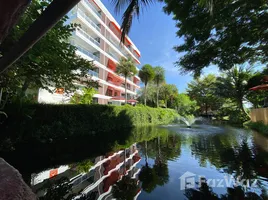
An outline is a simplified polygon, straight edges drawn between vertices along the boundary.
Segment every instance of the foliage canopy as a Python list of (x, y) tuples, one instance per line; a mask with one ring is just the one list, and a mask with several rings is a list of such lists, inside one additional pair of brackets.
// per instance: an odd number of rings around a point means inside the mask
[(197, 76), (201, 73), (203, 68), (207, 67), (212, 64), (218, 65), (220, 69), (227, 70), (231, 68), (236, 64), (242, 64), (248, 61), (253, 63), (257, 61), (264, 63), (268, 62), (268, 47), (267, 43), (268, 35), (267, 28), (268, 30), (268, 5), (266, 0), (246, 0), (214, 1), (213, 6), (213, 15), (209, 12), (207, 7), (198, 6), (199, 2), (195, 0), (165, 0), (166, 5), (164, 9), (166, 13), (170, 14), (172, 13), (177, 23), (178, 30), (177, 35), (184, 39), (184, 43), (175, 47), (175, 50), (180, 53), (187, 53), (175, 63), (183, 72), (194, 72)]

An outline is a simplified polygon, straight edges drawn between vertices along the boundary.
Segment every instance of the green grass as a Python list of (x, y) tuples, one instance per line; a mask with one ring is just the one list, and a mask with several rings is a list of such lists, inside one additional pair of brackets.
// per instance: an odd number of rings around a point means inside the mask
[(256, 131), (263, 134), (268, 136), (268, 125), (265, 125), (262, 121), (256, 122), (249, 121), (245, 123), (244, 122), (244, 126)]

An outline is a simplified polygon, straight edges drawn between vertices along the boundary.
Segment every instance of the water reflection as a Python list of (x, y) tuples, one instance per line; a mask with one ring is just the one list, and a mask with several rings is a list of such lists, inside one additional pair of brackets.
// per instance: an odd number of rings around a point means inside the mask
[[(95, 140), (87, 140), (80, 149), (84, 151), (76, 152), (79, 148), (74, 148), (75, 152), (70, 149), (66, 153), (62, 152), (46, 159), (46, 163), (42, 162), (44, 170), (40, 171), (40, 162), (30, 167), (31, 170), (26, 171), (27, 164), (20, 170), (26, 178), (40, 199), (122, 199), (173, 199), (201, 199), (205, 200), (260, 199), (267, 200), (268, 176), (268, 153), (267, 149), (268, 139), (258, 134), (247, 130), (228, 127), (216, 127), (203, 129), (200, 127), (187, 132), (187, 130), (178, 126), (169, 126), (165, 127), (144, 127), (131, 130), (123, 139), (114, 133), (112, 140), (104, 139), (100, 148), (93, 144)], [(257, 187), (248, 187), (244, 184), (238, 185), (234, 183), (220, 187), (211, 184), (208, 180), (213, 179), (221, 179), (232, 176), (236, 180), (246, 179), (257, 180)], [(182, 176), (189, 171), (197, 177), (206, 177), (196, 181), (193, 188), (186, 184), (185, 188), (180, 189)], [(84, 152), (87, 148), (91, 151)], [(95, 148), (90, 147), (91, 143)], [(77, 158), (78, 153), (82, 154)], [(40, 156), (45, 158), (45, 154)]]
[[(111, 186), (115, 184), (120, 180), (126, 183), (137, 182), (137, 175), (140, 170), (136, 166), (141, 159), (135, 144), (128, 148), (114, 153), (109, 153), (104, 156), (99, 156), (95, 158), (72, 164), (68, 166), (62, 166), (58, 168), (48, 170), (32, 176), (32, 187), (34, 191), (40, 199), (80, 199), (78, 200), (87, 199), (104, 199), (111, 196), (112, 187)], [(121, 185), (117, 184), (117, 189), (115, 189), (115, 194), (121, 194), (119, 190)], [(136, 184), (134, 188), (138, 187)], [(135, 196), (138, 192), (137, 189)]]

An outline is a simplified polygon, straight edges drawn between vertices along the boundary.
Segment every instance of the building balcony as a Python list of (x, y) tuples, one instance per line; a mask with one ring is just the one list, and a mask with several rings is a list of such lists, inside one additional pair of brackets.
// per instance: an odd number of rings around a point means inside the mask
[(114, 58), (115, 60), (119, 61), (119, 58), (112, 53), (108, 51), (108, 54)]
[(83, 18), (97, 30), (100, 32), (101, 32), (101, 28), (94, 22), (80, 9), (78, 9), (77, 14)]
[(83, 53), (84, 54), (88, 56), (94, 60), (99, 62), (100, 60), (100, 58), (93, 54), (93, 53), (86, 50), (78, 45), (75, 45), (78, 51)]
[(92, 11), (96, 14), (97, 14), (97, 16), (101, 18), (101, 11), (98, 11), (88, 0), (84, 0), (81, 2), (83, 2), (88, 6), (89, 6)]
[(85, 37), (96, 45), (100, 47), (100, 42), (98, 41), (88, 34), (83, 30), (81, 28), (77, 28), (76, 30), (77, 32)]

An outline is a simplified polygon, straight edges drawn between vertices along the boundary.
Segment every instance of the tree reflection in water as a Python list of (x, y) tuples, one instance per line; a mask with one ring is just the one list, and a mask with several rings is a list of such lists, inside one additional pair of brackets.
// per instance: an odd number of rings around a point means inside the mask
[(206, 181), (201, 181), (200, 186), (200, 187), (195, 189), (191, 188), (185, 190), (185, 195), (188, 199), (189, 200), (267, 200), (268, 198), (268, 197), (264, 190), (261, 195), (259, 195), (253, 192), (248, 191), (250, 192), (244, 191), (244, 190), (242, 186), (238, 186), (233, 188), (227, 188), (227, 193), (223, 195), (218, 196), (216, 193), (214, 193), (212, 188), (207, 185)]
[(129, 177), (131, 176), (125, 175), (127, 176), (123, 176), (122, 179), (115, 184), (112, 189), (113, 198), (114, 198), (118, 200), (133, 200), (134, 196), (135, 197), (139, 190), (139, 185), (138, 187), (137, 181), (136, 179)]
[[(258, 199), (268, 200), (265, 190), (268, 184), (268, 151), (266, 146), (268, 139), (262, 138), (249, 132), (236, 129), (231, 129), (219, 134), (194, 132), (184, 133), (166, 128), (152, 127), (137, 127), (120, 139), (120, 135), (105, 133), (109, 138), (102, 139), (95, 136), (86, 140), (81, 138), (77, 141), (62, 141), (62, 145), (44, 147), (32, 155), (27, 151), (17, 151), (10, 159), (16, 163), (23, 176), (30, 180), (30, 173), (40, 174), (40, 169), (49, 169), (63, 165), (69, 166), (62, 176), (67, 175), (66, 179), (59, 179), (61, 175), (48, 181), (40, 183), (40, 188), (36, 186), (36, 191), (43, 200), (50, 199), (72, 199), (72, 195), (76, 195), (76, 199), (98, 199), (102, 194), (102, 198), (111, 197), (118, 199), (128, 199), (139, 198), (149, 200), (152, 196), (161, 199), (175, 199), (179, 195), (178, 199), (183, 198), (202, 200), (241, 200)], [(242, 187), (226, 188), (219, 192), (204, 182), (198, 188), (179, 191), (178, 177), (189, 170), (197, 174), (206, 171), (212, 176), (216, 176), (220, 173), (234, 176), (234, 178), (258, 180), (258, 187), (254, 193), (249, 189), (244, 191)], [(30, 161), (39, 156), (37, 162), (32, 165)], [(17, 161), (24, 155), (24, 163)], [(95, 165), (106, 159), (108, 160), (99, 165)], [(87, 191), (81, 194), (82, 189)], [(141, 188), (144, 193), (140, 194)], [(142, 156), (144, 162), (140, 161)]]
[[(262, 194), (248, 191), (244, 191), (242, 187), (227, 188), (227, 193), (220, 196), (212, 191), (214, 190), (205, 183), (202, 183), (200, 188), (196, 189), (186, 189), (185, 196), (190, 199), (197, 199), (212, 200), (216, 199), (229, 200), (238, 200), (243, 199), (247, 200), (252, 199), (268, 199), (266, 192), (267, 183), (268, 182), (259, 177), (268, 177), (268, 153), (259, 148), (259, 146), (252, 142), (252, 135), (245, 132), (238, 133), (240, 129), (230, 129), (229, 132), (222, 134), (185, 134), (175, 133), (171, 130), (167, 133), (164, 132), (156, 138), (139, 144), (140, 152), (145, 156), (145, 163), (142, 167), (139, 175), (139, 179), (141, 182), (143, 191), (150, 193), (154, 191), (156, 187), (164, 185), (169, 182), (169, 176), (168, 161), (173, 161), (180, 157), (181, 151), (185, 146), (190, 149), (192, 156), (199, 161), (199, 165), (206, 168), (208, 164), (216, 167), (216, 169), (225, 173), (231, 175), (235, 178), (244, 179), (258, 179), (257, 184), (259, 188), (259, 191), (262, 190)], [(154, 164), (149, 165), (148, 160), (154, 159)]]

